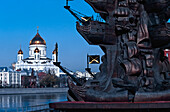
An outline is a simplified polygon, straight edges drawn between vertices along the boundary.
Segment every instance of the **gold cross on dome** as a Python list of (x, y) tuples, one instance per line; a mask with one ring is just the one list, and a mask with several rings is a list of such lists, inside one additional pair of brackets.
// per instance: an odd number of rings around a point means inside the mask
[(37, 26), (37, 34), (39, 30), (39, 26)]

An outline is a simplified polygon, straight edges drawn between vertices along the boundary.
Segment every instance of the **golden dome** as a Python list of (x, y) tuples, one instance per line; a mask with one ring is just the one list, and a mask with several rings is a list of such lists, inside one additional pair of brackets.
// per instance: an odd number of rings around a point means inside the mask
[(52, 54), (56, 54), (56, 50), (55, 49), (52, 53)]
[(38, 45), (36, 44), (41, 45), (46, 45), (46, 44), (45, 40), (41, 37), (39, 33), (37, 31), (37, 33), (34, 38), (30, 41), (30, 45)]
[(18, 52), (18, 54), (23, 54), (23, 51), (20, 49)]
[(39, 53), (40, 51), (36, 46), (36, 50), (35, 48), (34, 53)]

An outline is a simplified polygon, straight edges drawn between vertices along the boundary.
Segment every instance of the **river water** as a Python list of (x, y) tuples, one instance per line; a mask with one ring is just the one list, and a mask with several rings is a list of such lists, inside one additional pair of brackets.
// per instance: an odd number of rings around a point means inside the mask
[(50, 103), (63, 101), (67, 101), (67, 93), (49, 93), (47, 94), (30, 94), (14, 95), (0, 95), (0, 112), (7, 111), (15, 111), (19, 109), (21, 110), (23, 107), (27, 107), (32, 106), (48, 104)]

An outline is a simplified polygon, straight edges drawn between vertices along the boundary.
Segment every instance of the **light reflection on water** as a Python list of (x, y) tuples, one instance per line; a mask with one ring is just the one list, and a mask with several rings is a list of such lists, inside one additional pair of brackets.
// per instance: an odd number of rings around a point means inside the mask
[(51, 93), (47, 94), (30, 94), (14, 95), (0, 95), (0, 112), (1, 110), (2, 109), (7, 108), (9, 109), (21, 107), (32, 106), (38, 105), (47, 104), (54, 102), (67, 101), (67, 93)]

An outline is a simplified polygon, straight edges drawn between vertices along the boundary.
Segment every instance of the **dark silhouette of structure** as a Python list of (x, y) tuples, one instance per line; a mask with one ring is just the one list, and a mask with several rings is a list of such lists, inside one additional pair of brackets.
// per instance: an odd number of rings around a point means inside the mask
[[(94, 10), (97, 14), (98, 12), (102, 18), (106, 21), (104, 22), (92, 20), (93, 17), (82, 17), (77, 14), (74, 10), (71, 10), (67, 0), (67, 4), (65, 7), (78, 21), (76, 26), (77, 30), (88, 43), (92, 45), (99, 45), (105, 54), (102, 58), (102, 63), (100, 66), (100, 72), (96, 74), (92, 80), (88, 80), (82, 83), (68, 72), (61, 66), (59, 62), (53, 63), (56, 65), (69, 76), (68, 81), (69, 90), (68, 93), (68, 100), (71, 101), (99, 102), (111, 102), (114, 104), (110, 107), (109, 107), (110, 103), (106, 104), (106, 107), (111, 108), (115, 108), (118, 104), (112, 102), (134, 102), (134, 104), (125, 104), (125, 108), (133, 108), (127, 106), (134, 105), (134, 108), (140, 108), (139, 106), (140, 104), (142, 109), (146, 106), (142, 103), (135, 103), (138, 102), (157, 101), (155, 102), (164, 101), (169, 101), (160, 104), (168, 108), (169, 108), (170, 94), (170, 64), (167, 57), (164, 54), (164, 49), (170, 49), (170, 28), (167, 24), (167, 22), (170, 17), (170, 0), (159, 1), (161, 0), (85, 0)], [(62, 103), (50, 104), (50, 106), (56, 108), (61, 109), (67, 107), (71, 109), (75, 106), (69, 103), (64, 103), (60, 102)], [(89, 109), (96, 109), (96, 107), (103, 103), (93, 103), (90, 107), (88, 102), (85, 106), (88, 106)], [(146, 104), (148, 108), (162, 108), (154, 102), (153, 107), (149, 104)], [(82, 108), (82, 106), (78, 107), (76, 105), (75, 109)], [(80, 102), (80, 105), (85, 104)], [(56, 105), (61, 104), (60, 107)], [(94, 104), (95, 107), (91, 106)], [(101, 108), (106, 108), (102, 106)], [(119, 107), (121, 108), (119, 103)]]
[(99, 45), (105, 54), (102, 58), (102, 63), (100, 66), (100, 72), (94, 75), (95, 78), (82, 82), (68, 72), (61, 66), (59, 62), (53, 63), (69, 76), (68, 83), (69, 88), (67, 97), (69, 101), (67, 102), (50, 103), (50, 107), (58, 111), (73, 112), (112, 112), (110, 111), (119, 112), (140, 112), (147, 111), (153, 112), (164, 111), (169, 112), (170, 108), (170, 64), (168, 60), (169, 50), (167, 51), (164, 49), (170, 49), (170, 28), (167, 22), (170, 17), (170, 0), (85, 0), (94, 10), (97, 14), (98, 12), (105, 22), (98, 21), (86, 16), (82, 17), (78, 16), (77, 12), (71, 10), (67, 0), (67, 4), (65, 7), (78, 21), (76, 26), (77, 30), (88, 43), (92, 45)]
[(77, 30), (89, 44), (94, 45), (99, 45), (105, 54), (102, 58), (102, 62), (103, 62), (100, 66), (100, 72), (96, 74), (93, 80), (89, 80), (82, 84), (78, 83), (78, 85), (74, 84), (77, 82), (73, 77), (74, 83), (70, 77), (68, 81), (69, 86), (68, 99), (71, 101), (77, 101), (100, 102), (130, 102), (153, 101), (170, 101), (170, 65), (168, 60), (166, 56), (164, 56), (164, 49), (170, 48), (170, 30), (167, 26), (167, 22), (170, 17), (170, 10), (169, 8), (170, 4), (170, 0), (165, 0), (162, 2), (159, 0), (85, 0), (94, 10), (97, 14), (98, 12), (105, 22), (94, 21), (94, 20), (88, 17), (84, 17), (78, 18), (74, 12), (70, 10), (70, 6), (66, 6), (64, 7), (72, 13), (78, 20), (77, 25)]

